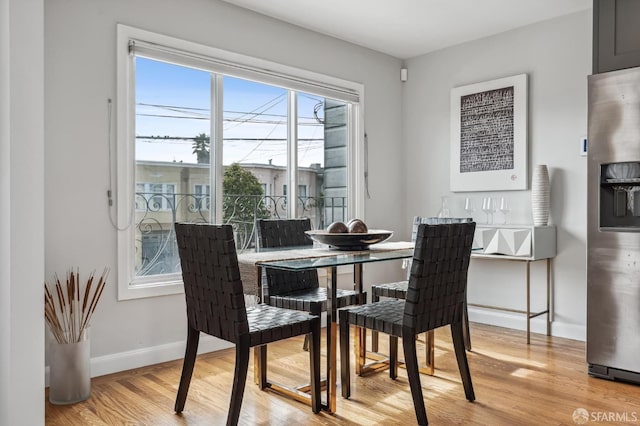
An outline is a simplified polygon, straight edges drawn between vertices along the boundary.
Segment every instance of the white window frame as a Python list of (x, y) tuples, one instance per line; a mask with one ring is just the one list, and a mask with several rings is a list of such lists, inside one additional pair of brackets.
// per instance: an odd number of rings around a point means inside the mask
[[(157, 276), (135, 277), (134, 245), (135, 203), (135, 70), (132, 65), (133, 57), (130, 53), (130, 42), (153, 49), (159, 46), (170, 57), (173, 51), (185, 54), (186, 61), (180, 61), (186, 66), (189, 58), (199, 63), (204, 59), (215, 67), (209, 71), (240, 78), (246, 78), (298, 91), (318, 94), (326, 97), (349, 102), (349, 137), (348, 156), (350, 163), (348, 181), (349, 217), (365, 217), (364, 183), (365, 168), (364, 127), (363, 123), (364, 85), (285, 65), (243, 55), (172, 37), (118, 24), (117, 30), (117, 187), (118, 263), (118, 300), (124, 300), (183, 293), (181, 274), (162, 275), (163, 280), (159, 282)], [(211, 208), (215, 210), (217, 217), (222, 217), (222, 167), (212, 169)], [(212, 161), (222, 163), (221, 144), (214, 142), (222, 139), (221, 129), (213, 125), (212, 138)], [(220, 105), (222, 94), (218, 89), (218, 99), (214, 100), (212, 119), (214, 123), (221, 119), (222, 112), (214, 106)], [(291, 173), (292, 187), (297, 189), (297, 173)], [(211, 83), (221, 86), (222, 74)], [(290, 126), (290, 136), (295, 137), (295, 129), (291, 128), (293, 122)], [(290, 149), (297, 149), (294, 144), (290, 143)], [(356, 101), (348, 101), (350, 95)], [(161, 54), (155, 59), (162, 60)], [(295, 101), (290, 95), (290, 103)]]

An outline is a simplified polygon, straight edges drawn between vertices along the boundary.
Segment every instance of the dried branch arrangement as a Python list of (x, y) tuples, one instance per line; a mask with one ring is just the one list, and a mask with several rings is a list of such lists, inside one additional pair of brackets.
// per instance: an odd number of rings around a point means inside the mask
[(74, 343), (79, 342), (84, 331), (90, 325), (90, 320), (104, 289), (109, 270), (105, 268), (96, 285), (94, 278), (94, 271), (90, 274), (85, 285), (81, 289), (79, 270), (67, 272), (66, 284), (62, 284), (56, 273), (54, 286), (45, 281), (45, 318), (53, 335), (58, 343)]

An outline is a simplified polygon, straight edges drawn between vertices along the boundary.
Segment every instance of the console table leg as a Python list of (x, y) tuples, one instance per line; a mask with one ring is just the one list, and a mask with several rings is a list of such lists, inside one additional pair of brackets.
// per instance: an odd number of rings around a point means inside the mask
[(550, 276), (551, 260), (549, 257), (546, 261), (547, 270), (546, 268), (546, 283), (547, 297), (546, 301), (547, 319), (547, 336), (551, 336), (551, 328), (550, 305)]
[(530, 261), (526, 260), (526, 289), (527, 293), (526, 298), (526, 319), (527, 321), (526, 326), (527, 340), (527, 344), (530, 344), (530, 323), (531, 319), (530, 302)]

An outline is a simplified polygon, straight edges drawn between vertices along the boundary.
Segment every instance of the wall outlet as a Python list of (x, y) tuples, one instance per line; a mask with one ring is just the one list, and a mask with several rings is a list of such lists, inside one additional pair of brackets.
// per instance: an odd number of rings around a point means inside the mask
[(588, 151), (588, 140), (586, 136), (584, 136), (580, 138), (580, 155), (582, 156), (586, 156)]

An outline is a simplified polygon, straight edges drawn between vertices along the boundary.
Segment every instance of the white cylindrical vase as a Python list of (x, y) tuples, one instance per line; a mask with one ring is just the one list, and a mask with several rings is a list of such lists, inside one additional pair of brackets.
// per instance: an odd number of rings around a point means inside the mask
[(546, 165), (536, 165), (533, 171), (531, 195), (531, 201), (533, 220), (533, 224), (536, 226), (546, 226), (548, 223), (550, 207), (550, 187), (548, 170)]
[(59, 405), (71, 404), (86, 400), (90, 397), (91, 390), (90, 359), (90, 348), (89, 331), (87, 327), (80, 336), (77, 342), (67, 343), (57, 343), (53, 338), (51, 344), (50, 367), (50, 377), (49, 400), (52, 404)]

